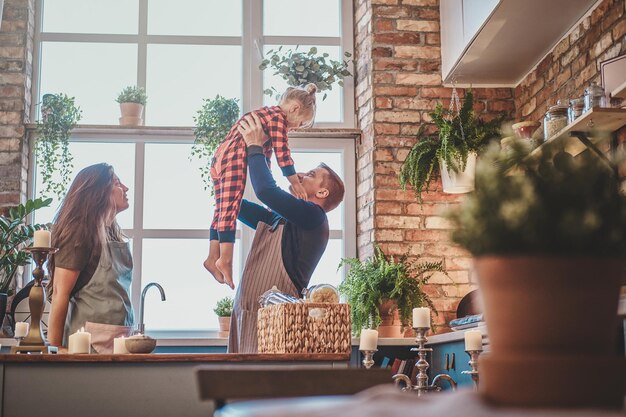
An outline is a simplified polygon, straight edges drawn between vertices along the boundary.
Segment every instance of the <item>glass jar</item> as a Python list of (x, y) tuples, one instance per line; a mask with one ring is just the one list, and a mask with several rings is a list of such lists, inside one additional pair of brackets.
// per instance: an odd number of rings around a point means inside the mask
[(337, 290), (334, 286), (327, 284), (319, 284), (303, 289), (302, 293), (304, 298), (306, 302), (317, 303), (332, 303), (334, 304), (339, 303), (339, 294)]
[(568, 110), (568, 106), (563, 105), (559, 99), (556, 105), (548, 107), (547, 111), (544, 117), (544, 136), (546, 141), (548, 140), (562, 129), (567, 126), (568, 122), (568, 118), (567, 114)]
[(259, 303), (261, 307), (267, 307), (268, 305), (272, 305), (286, 303), (300, 303), (304, 301), (296, 297), (281, 292), (275, 285), (272, 289), (268, 290), (262, 294), (259, 298)]
[(590, 110), (594, 107), (606, 107), (606, 98), (604, 89), (595, 82), (592, 82), (589, 87), (586, 88), (584, 92), (584, 113)]
[(583, 114), (585, 104), (584, 97), (573, 99), (569, 100), (568, 117), (568, 123), (573, 123), (575, 120), (577, 118)]

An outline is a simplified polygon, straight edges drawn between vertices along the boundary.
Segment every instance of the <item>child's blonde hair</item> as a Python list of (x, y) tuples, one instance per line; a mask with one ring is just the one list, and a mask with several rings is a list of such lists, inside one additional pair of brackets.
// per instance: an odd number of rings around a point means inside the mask
[(309, 127), (313, 125), (316, 111), (316, 97), (317, 87), (314, 83), (310, 83), (302, 87), (290, 87), (282, 94), (280, 102), (281, 105), (292, 100), (297, 101), (301, 106), (300, 113), (305, 115), (309, 122), (304, 124), (302, 127)]

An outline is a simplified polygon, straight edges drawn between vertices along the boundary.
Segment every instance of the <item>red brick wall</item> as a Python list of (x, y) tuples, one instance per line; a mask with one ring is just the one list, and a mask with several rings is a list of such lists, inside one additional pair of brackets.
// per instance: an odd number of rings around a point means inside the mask
[(559, 42), (555, 48), (544, 58), (532, 72), (525, 77), (515, 89), (515, 99), (516, 117), (530, 120), (541, 121), (548, 105), (552, 105), (559, 99), (565, 100), (582, 96), (586, 87), (593, 81), (600, 83), (600, 63), (604, 61), (626, 53), (626, 2), (622, 0), (604, 0), (596, 9)]
[[(436, 274), (427, 289), (440, 313), (435, 319), (436, 324), (442, 325), (454, 318), (459, 300), (473, 288), (469, 278), (470, 258), (468, 253), (449, 242), (448, 225), (440, 215), (440, 211), (459, 201), (463, 197), (442, 193), (440, 181), (435, 181), (430, 191), (423, 195), (424, 205), (419, 205), (412, 190), (402, 191), (399, 185), (397, 174), (410, 149), (415, 143), (417, 130), (421, 124), (430, 122), (429, 113), (440, 100), (448, 106), (452, 90), (442, 87), (439, 22), (439, 0), (360, 0), (355, 3), (355, 20), (357, 68), (357, 106), (359, 113), (359, 126), (364, 132), (357, 150), (358, 242), (359, 256), (363, 258), (371, 254), (373, 242), (378, 242), (386, 254), (420, 256), (425, 260), (443, 260), (451, 278)], [(501, 111), (512, 113), (514, 109), (513, 94), (510, 88), (475, 89), (476, 109), (488, 118)]]

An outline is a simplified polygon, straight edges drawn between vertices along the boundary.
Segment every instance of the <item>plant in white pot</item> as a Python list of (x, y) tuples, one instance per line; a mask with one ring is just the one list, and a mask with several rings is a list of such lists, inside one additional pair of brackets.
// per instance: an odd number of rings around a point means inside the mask
[(230, 327), (230, 321), (233, 309), (234, 301), (232, 297), (224, 297), (217, 302), (216, 306), (213, 310), (218, 317), (219, 322), (220, 336), (225, 336), (228, 334)]
[(120, 125), (125, 126), (142, 126), (144, 122), (143, 117), (144, 108), (147, 98), (145, 91), (142, 87), (128, 86), (119, 93), (116, 101), (120, 104), (121, 114), (122, 116), (119, 120)]
[(480, 390), (489, 401), (504, 405), (534, 407), (623, 407), (626, 359), (616, 353), (617, 304), (626, 264), (626, 198), (621, 192), (617, 172), (608, 159), (586, 152), (575, 158), (560, 149), (544, 149), (538, 161), (529, 157), (529, 147), (515, 141), (509, 150), (501, 151), (495, 143), (480, 159), (476, 174), (476, 191), (448, 215), (455, 227), (452, 239), (474, 255), (474, 264), (484, 303), (484, 311), (490, 342), (490, 352), (481, 358)]

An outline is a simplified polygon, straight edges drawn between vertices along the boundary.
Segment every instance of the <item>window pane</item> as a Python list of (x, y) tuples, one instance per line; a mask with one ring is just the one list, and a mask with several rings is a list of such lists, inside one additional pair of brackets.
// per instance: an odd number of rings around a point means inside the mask
[(204, 188), (199, 168), (205, 164), (196, 158), (189, 159), (191, 152), (191, 144), (146, 144), (145, 151), (144, 198), (144, 229), (199, 229), (208, 230), (213, 214), (214, 200)]
[[(120, 226), (125, 229), (132, 228), (133, 221), (133, 217), (132, 213), (134, 204), (134, 171), (135, 145), (130, 143), (93, 143), (71, 142), (69, 147), (73, 158), (74, 170), (70, 177), (72, 181), (78, 172), (86, 167), (97, 163), (104, 162), (112, 165), (116, 173), (120, 179), (129, 189), (127, 195), (129, 199), (130, 208), (118, 214), (116, 218)], [(52, 221), (59, 207), (60, 202), (55, 196), (50, 207), (40, 209), (35, 212), (35, 221), (41, 223), (47, 223)], [(37, 166), (34, 173), (36, 182), (34, 195), (40, 198), (43, 187), (39, 173), (39, 166)]]
[[(343, 108), (342, 104), (343, 88), (335, 84), (332, 90), (321, 92), (317, 94), (317, 107), (315, 123), (341, 122), (343, 118)], [(268, 67), (263, 73), (263, 89), (274, 88), (281, 93), (288, 87), (287, 82), (277, 75), (273, 75), (272, 69)], [(340, 47), (328, 46), (318, 47), (318, 54), (328, 53), (330, 58), (334, 60), (340, 61), (341, 53)], [(277, 101), (276, 98), (264, 95), (264, 105), (276, 105)], [(306, 52), (312, 47), (310, 45), (306, 46), (300, 45), (296, 50)], [(278, 48), (278, 45), (266, 45), (264, 49), (265, 53), (269, 50)], [(295, 49), (296, 45), (285, 45), (282, 50)], [(322, 99), (324, 94), (327, 94), (326, 100)]]
[(193, 117), (201, 107), (203, 98), (212, 98), (219, 94), (224, 97), (241, 99), (242, 90), (242, 50), (240, 46), (160, 45), (148, 45), (147, 86), (148, 103), (146, 107), (146, 124), (157, 126), (194, 126)]
[(107, 34), (111, 33), (122, 34), (138, 34), (138, 0), (44, 0), (43, 9), (43, 32), (79, 33), (96, 33)]
[(341, 0), (317, 0), (313, 3), (309, 0), (264, 0), (263, 21), (264, 35), (269, 36), (317, 36), (336, 37), (341, 36)]
[(126, 86), (136, 84), (137, 64), (137, 46), (124, 44), (44, 42), (42, 46), (42, 60), (41, 95), (48, 93), (64, 93), (75, 98), (75, 102), (82, 110), (81, 124), (112, 124), (117, 125), (120, 114), (119, 105), (115, 100), (119, 92)]
[[(218, 325), (217, 315), (212, 311), (218, 300), (226, 296), (234, 297), (234, 291), (227, 286), (219, 283), (205, 270), (202, 264), (208, 254), (208, 240), (196, 239), (143, 239), (142, 287), (151, 282), (162, 284), (167, 300), (162, 303), (158, 291), (149, 291), (146, 296), (145, 305), (145, 322), (147, 331), (172, 330), (201, 330), (216, 329)], [(241, 268), (240, 242), (238, 239), (235, 244), (233, 274), (235, 285), (239, 283)]]
[[(344, 175), (343, 170), (341, 153), (335, 152), (306, 152), (300, 151), (292, 152), (292, 157), (295, 163), (295, 168), (297, 172), (306, 172), (317, 167), (321, 162), (325, 163), (339, 175), (343, 179)], [(329, 226), (331, 230), (343, 230), (343, 217), (344, 203), (342, 202), (339, 206), (328, 214)], [(272, 174), (277, 183), (283, 190), (288, 191), (289, 187), (289, 182), (283, 175), (276, 161), (272, 159)]]
[(328, 243), (327, 247), (314, 272), (310, 282), (309, 286), (324, 283), (331, 284), (337, 287), (343, 278), (343, 266), (341, 270), (337, 271), (337, 268), (343, 255), (343, 240), (331, 239)]
[(179, 35), (202, 36), (242, 36), (242, 0), (178, 0), (174, 2), (170, 0), (150, 0), (148, 10), (148, 33), (155, 35)]

